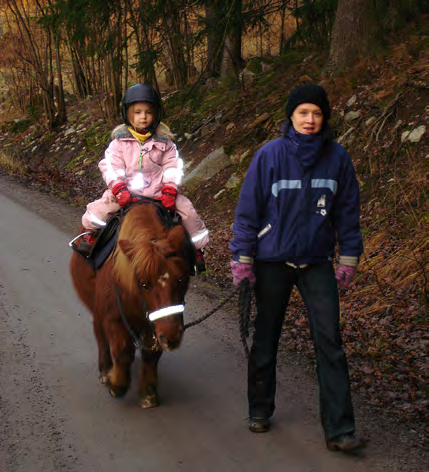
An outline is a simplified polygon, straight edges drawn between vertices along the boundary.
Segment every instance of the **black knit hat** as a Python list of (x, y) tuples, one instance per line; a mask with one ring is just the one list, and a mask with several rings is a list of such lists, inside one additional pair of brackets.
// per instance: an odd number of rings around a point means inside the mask
[(325, 89), (322, 87), (312, 83), (306, 83), (293, 89), (289, 95), (286, 107), (286, 115), (289, 120), (296, 107), (304, 103), (310, 103), (316, 105), (321, 109), (325, 120), (330, 120), (331, 112), (329, 101)]

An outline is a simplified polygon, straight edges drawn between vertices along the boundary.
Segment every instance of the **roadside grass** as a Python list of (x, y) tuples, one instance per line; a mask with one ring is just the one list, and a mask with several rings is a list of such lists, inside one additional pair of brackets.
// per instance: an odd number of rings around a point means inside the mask
[(0, 151), (0, 168), (4, 170), (7, 174), (16, 175), (23, 175), (26, 173), (24, 164), (20, 160), (13, 156), (7, 154), (3, 151)]

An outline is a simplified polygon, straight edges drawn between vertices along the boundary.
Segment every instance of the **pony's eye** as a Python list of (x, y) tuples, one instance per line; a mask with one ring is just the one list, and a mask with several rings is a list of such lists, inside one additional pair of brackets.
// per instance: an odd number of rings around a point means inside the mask
[(150, 291), (150, 287), (149, 283), (143, 283), (142, 286), (143, 289), (148, 291), (149, 289)]

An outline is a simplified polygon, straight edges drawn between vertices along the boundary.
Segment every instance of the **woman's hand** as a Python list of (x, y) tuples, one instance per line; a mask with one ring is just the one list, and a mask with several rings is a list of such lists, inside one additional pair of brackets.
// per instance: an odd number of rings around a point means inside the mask
[(336, 278), (338, 282), (342, 287), (347, 288), (350, 284), (357, 272), (357, 267), (355, 266), (348, 266), (340, 263), (336, 271)]
[(233, 281), (234, 285), (238, 286), (242, 280), (248, 279), (251, 287), (253, 287), (256, 281), (256, 278), (254, 273), (252, 264), (233, 261), (231, 260), (230, 265), (233, 277)]

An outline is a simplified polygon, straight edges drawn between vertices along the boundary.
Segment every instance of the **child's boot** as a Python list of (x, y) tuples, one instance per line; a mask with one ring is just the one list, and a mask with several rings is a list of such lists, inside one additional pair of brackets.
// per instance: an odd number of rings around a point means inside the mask
[[(95, 242), (95, 238), (93, 233), (91, 232), (90, 232), (81, 237), (81, 241), (79, 245), (79, 251), (83, 256), (88, 257), (90, 254), (92, 249)], [(88, 231), (90, 230), (85, 230)]]
[(196, 264), (197, 274), (201, 274), (205, 272), (206, 270), (206, 264), (204, 258), (204, 254), (202, 249), (198, 249), (196, 252)]

